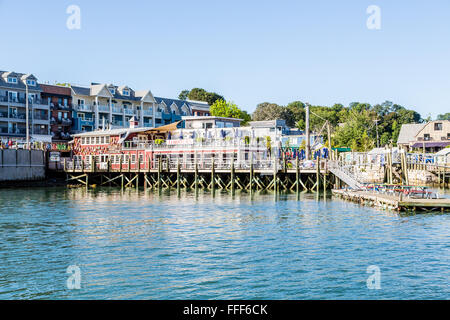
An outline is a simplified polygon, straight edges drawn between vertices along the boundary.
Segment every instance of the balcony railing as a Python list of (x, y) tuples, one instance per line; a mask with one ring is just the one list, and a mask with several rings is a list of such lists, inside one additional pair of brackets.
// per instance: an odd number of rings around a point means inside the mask
[(113, 120), (112, 125), (117, 126), (121, 126), (122, 128), (123, 124), (123, 121), (114, 121)]
[(110, 111), (109, 106), (103, 105), (98, 105), (97, 108), (99, 112), (108, 112)]
[(153, 110), (151, 109), (149, 110), (143, 110), (142, 112), (144, 117), (145, 116), (153, 116)]
[(48, 131), (49, 130), (43, 129), (34, 129), (33, 132), (33, 134), (40, 135), (47, 135), (49, 134)]
[(162, 118), (162, 112), (156, 112), (155, 114), (156, 118)]
[(135, 114), (134, 110), (130, 109), (124, 109), (125, 114), (128, 115), (134, 115)]
[(34, 114), (34, 115), (33, 119), (36, 120), (48, 121), (49, 120), (49, 116), (47, 115)]
[(0, 112), (0, 118), (8, 118), (8, 112)]
[(93, 111), (92, 106), (88, 105), (76, 105), (75, 108), (77, 111), (91, 112)]
[(117, 113), (122, 114), (123, 112), (123, 108), (119, 107), (113, 107), (112, 110), (113, 113)]
[(10, 113), (9, 118), (13, 119), (17, 119), (24, 120), (26, 119), (26, 114), (24, 113), (20, 113), (16, 114), (11, 114)]

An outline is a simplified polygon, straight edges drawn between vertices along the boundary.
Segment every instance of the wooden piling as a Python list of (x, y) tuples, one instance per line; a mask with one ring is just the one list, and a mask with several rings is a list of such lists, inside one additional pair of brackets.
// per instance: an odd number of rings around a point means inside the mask
[(231, 166), (231, 190), (233, 196), (235, 192), (235, 169), (234, 158), (234, 154), (232, 155)]

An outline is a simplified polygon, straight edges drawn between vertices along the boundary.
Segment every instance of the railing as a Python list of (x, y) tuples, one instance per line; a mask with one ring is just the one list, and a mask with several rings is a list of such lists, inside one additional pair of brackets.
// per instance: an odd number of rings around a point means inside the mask
[(123, 112), (123, 108), (119, 107), (112, 107), (112, 111), (113, 113), (117, 113), (122, 114)]
[(97, 108), (99, 112), (108, 112), (110, 111), (109, 106), (102, 105), (98, 105)]
[[(240, 170), (249, 171), (253, 165), (253, 170), (266, 172), (270, 174), (274, 172), (279, 172), (285, 168), (282, 160), (280, 159), (248, 160), (215, 159), (214, 162), (211, 158), (203, 159), (160, 159), (139, 161), (137, 158), (133, 162), (131, 156), (126, 162), (122, 154), (122, 161), (118, 161), (114, 158), (107, 162), (99, 162), (95, 161), (95, 167), (93, 164), (94, 160), (65, 160), (63, 165), (67, 171), (78, 171), (82, 170), (89, 171), (135, 171), (141, 171), (143, 172), (151, 170), (155, 171), (160, 169), (163, 170), (177, 171), (180, 166), (180, 170), (194, 171), (194, 169), (211, 171), (214, 163), (214, 170), (219, 171), (229, 171), (233, 168), (238, 171)], [(303, 170), (306, 168), (316, 170), (317, 163), (312, 161), (312, 168), (310, 163), (304, 164), (308, 161), (303, 161), (299, 163), (299, 169)], [(321, 170), (327, 170), (326, 161), (321, 160), (319, 165)], [(286, 168), (288, 170), (294, 168)], [(161, 168), (159, 166), (161, 161)]]
[(22, 113), (17, 113), (19, 114), (11, 114), (10, 113), (9, 118), (13, 119), (17, 119), (24, 120), (26, 119), (26, 114)]
[(76, 105), (75, 108), (78, 111), (92, 112), (93, 110), (91, 105)]
[(33, 129), (33, 134), (42, 135), (46, 135), (50, 134), (48, 132), (48, 130), (35, 129), (34, 131)]
[(134, 110), (125, 108), (124, 111), (125, 114), (128, 115), (135, 115), (135, 114)]
[(38, 114), (34, 114), (33, 119), (36, 120), (48, 121), (49, 120), (49, 116), (47, 116), (49, 115), (45, 116)]
[(162, 112), (156, 112), (155, 115), (156, 118), (162, 118)]
[(8, 118), (8, 113), (6, 112), (0, 112), (0, 118)]
[(153, 110), (151, 109), (147, 110), (143, 110), (142, 112), (143, 116), (153, 116)]

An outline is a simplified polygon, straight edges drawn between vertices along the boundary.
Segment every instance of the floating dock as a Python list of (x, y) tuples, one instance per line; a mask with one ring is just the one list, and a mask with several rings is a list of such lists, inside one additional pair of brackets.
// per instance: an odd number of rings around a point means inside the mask
[(405, 196), (398, 196), (387, 194), (377, 193), (369, 191), (363, 191), (339, 189), (337, 190), (332, 190), (332, 195), (341, 198), (345, 200), (354, 202), (369, 206), (398, 211), (408, 211), (437, 212), (450, 212), (450, 199), (445, 199), (409, 198)]

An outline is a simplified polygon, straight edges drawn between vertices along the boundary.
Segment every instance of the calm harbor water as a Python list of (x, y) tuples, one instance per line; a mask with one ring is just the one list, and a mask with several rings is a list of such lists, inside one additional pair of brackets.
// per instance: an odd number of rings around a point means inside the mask
[[(0, 189), (0, 299), (449, 299), (450, 292), (450, 214), (430, 214), (402, 215), (323, 197), (319, 201), (313, 194), (302, 194), (299, 202), (296, 195), (258, 195), (238, 194), (234, 196), (219, 193), (213, 198), (210, 193), (196, 195), (192, 193), (170, 194), (128, 190), (104, 189), (88, 191), (80, 189), (49, 188), (22, 190)], [(66, 267), (77, 265), (81, 271), (81, 290), (68, 290)], [(381, 273), (381, 290), (367, 289), (367, 266), (379, 266)]]

